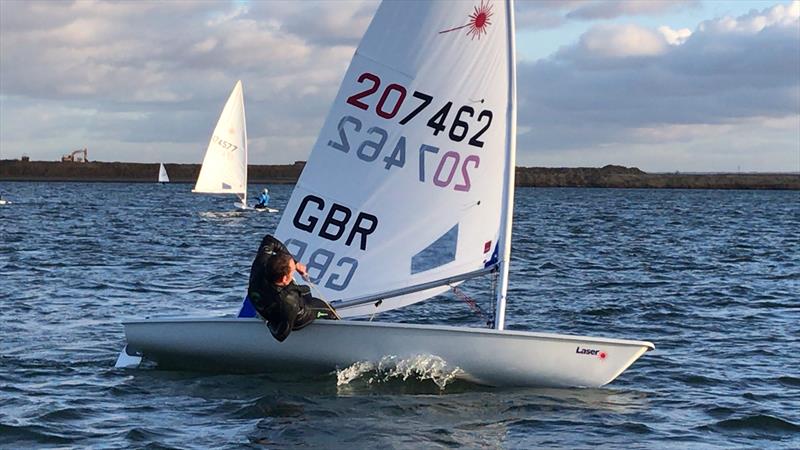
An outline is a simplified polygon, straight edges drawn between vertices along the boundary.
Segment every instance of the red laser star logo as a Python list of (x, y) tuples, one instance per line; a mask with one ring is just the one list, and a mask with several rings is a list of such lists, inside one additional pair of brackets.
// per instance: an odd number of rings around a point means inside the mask
[(469, 22), (465, 25), (438, 32), (441, 34), (466, 28), (467, 30), (467, 35), (473, 39), (477, 38), (480, 39), (482, 35), (487, 34), (487, 29), (490, 24), (491, 26), (492, 6), (487, 2), (481, 0), (480, 6), (474, 6), (474, 12), (468, 16)]

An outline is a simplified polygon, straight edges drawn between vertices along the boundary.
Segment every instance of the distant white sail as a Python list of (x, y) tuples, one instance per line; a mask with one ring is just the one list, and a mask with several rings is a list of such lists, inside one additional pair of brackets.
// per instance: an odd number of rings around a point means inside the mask
[(200, 193), (221, 194), (236, 194), (246, 206), (247, 176), (247, 137), (242, 83), (238, 80), (224, 107), (210, 140), (195, 187), (192, 192)]
[[(306, 263), (311, 277), (329, 300), (362, 298), (475, 272), (496, 265), (501, 230), (509, 141), (507, 117), (511, 108), (508, 2), (467, 1), (382, 2), (354, 56), (333, 105), (276, 232), (300, 261)], [(445, 291), (446, 286), (340, 310), (342, 317), (394, 309)]]
[(164, 165), (162, 164), (164, 163), (160, 163), (158, 178), (158, 182), (163, 183), (167, 183), (170, 181)]

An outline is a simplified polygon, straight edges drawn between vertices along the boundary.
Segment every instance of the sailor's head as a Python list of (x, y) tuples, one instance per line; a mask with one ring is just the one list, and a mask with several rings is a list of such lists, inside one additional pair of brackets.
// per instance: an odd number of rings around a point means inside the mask
[(265, 265), (266, 272), (266, 276), (269, 282), (279, 286), (283, 286), (287, 285), (291, 282), (293, 273), (296, 269), (296, 265), (293, 257), (285, 253), (279, 252), (269, 257), (269, 258)]
[(264, 188), (263, 191), (264, 194), (267, 194), (269, 192), (267, 188)]

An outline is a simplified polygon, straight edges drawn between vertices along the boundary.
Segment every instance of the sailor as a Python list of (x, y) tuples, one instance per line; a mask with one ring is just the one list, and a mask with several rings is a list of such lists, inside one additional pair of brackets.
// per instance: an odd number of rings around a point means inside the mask
[(309, 286), (296, 284), (291, 276), (295, 271), (305, 278), (308, 274), (304, 264), (296, 262), (283, 243), (268, 234), (263, 238), (256, 257), (252, 265), (248, 289), (248, 297), (257, 313), (265, 320), (274, 338), (282, 342), (288, 337), (291, 331), (301, 329), (313, 322), (316, 318), (333, 319), (339, 318), (331, 306), (322, 300), (312, 297)]
[(258, 209), (267, 208), (270, 198), (269, 194), (267, 193), (269, 192), (267, 188), (264, 188), (263, 192), (261, 193), (259, 197), (259, 202), (253, 207), (256, 208), (260, 208)]

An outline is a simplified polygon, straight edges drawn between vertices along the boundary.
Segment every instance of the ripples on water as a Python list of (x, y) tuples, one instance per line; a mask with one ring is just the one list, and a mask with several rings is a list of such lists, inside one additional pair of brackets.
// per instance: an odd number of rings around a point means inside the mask
[[(0, 209), (0, 447), (80, 447), (277, 448), (304, 445), (310, 447), (469, 447), (782, 448), (800, 448), (800, 259), (800, 196), (797, 192), (555, 189), (520, 189), (517, 193), (508, 328), (650, 340), (658, 345), (606, 389), (491, 389), (442, 378), (435, 359), (364, 364), (319, 378), (198, 374), (153, 369), (115, 370), (112, 365), (124, 339), (120, 318), (164, 314), (220, 315), (235, 312), (244, 288), (255, 247), (264, 233), (274, 230), (279, 214), (231, 214), (232, 199), (194, 195), (187, 184), (0, 183), (0, 192), (15, 203)], [(443, 297), (382, 316), (383, 320), (480, 326), (483, 320), (453, 297)], [(487, 310), (492, 309), (485, 283), (471, 282), (464, 288)], [(291, 187), (271, 186), (281, 210)]]

